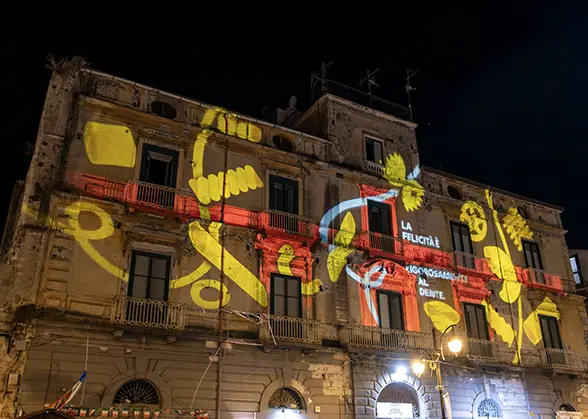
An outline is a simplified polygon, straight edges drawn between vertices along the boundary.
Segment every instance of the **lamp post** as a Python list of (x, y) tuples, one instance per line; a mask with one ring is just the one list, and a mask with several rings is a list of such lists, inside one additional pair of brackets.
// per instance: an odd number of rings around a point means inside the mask
[[(443, 347), (443, 340), (447, 332), (454, 328), (456, 324), (447, 327), (445, 331), (441, 335), (439, 348), (431, 353), (423, 348), (418, 348), (427, 355), (427, 358), (420, 361), (414, 361), (412, 364), (413, 373), (419, 378), (424, 372), (427, 364), (432, 371), (435, 371), (437, 384), (436, 389), (439, 393), (441, 406), (441, 419), (447, 419), (444, 400), (444, 394), (445, 389), (443, 385), (441, 373), (440, 369), (441, 361), (445, 359)], [(462, 342), (459, 338), (455, 337), (448, 342), (448, 348), (454, 355), (458, 355), (462, 349)]]

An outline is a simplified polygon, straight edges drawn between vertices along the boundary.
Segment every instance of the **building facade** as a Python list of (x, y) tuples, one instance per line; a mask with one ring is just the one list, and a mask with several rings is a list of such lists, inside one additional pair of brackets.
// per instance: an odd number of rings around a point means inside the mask
[[(561, 209), (421, 166), (413, 123), (404, 116), (406, 109), (372, 97), (367, 107), (357, 91), (353, 101), (329, 93), (332, 82), (321, 80), (321, 96), (306, 112), (279, 125), (255, 119), (95, 71), (73, 59), (54, 68), (27, 179), (16, 185), (3, 241), (2, 345), (3, 401), (0, 417), (33, 412), (58, 399), (87, 370), (86, 382), (65, 410), (76, 416), (177, 417), (205, 410), (211, 418), (265, 418), (295, 416), (310, 418), (442, 417), (434, 373), (428, 369), (417, 378), (409, 366), (447, 342), (441, 336), (461, 337), (464, 349), (457, 355), (447, 355), (441, 369), (453, 418), (553, 416), (559, 411), (588, 412), (587, 348), (584, 337), (588, 324), (583, 298), (577, 295), (560, 217)], [(296, 114), (293, 106), (280, 115)]]

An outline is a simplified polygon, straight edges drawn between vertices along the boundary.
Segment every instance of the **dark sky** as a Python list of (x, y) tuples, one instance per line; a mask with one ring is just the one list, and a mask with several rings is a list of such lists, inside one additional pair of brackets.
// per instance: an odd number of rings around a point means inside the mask
[(22, 152), (25, 142), (34, 141), (50, 74), (44, 67), (48, 52), (60, 56), (82, 55), (96, 69), (257, 117), (263, 108), (287, 107), (289, 96), (296, 95), (302, 105), (308, 100), (310, 72), (319, 69), (321, 62), (335, 61), (329, 69), (328, 77), (354, 87), (367, 70), (378, 69), (376, 94), (405, 105), (404, 80), (407, 68), (421, 70), (413, 79), (413, 102), (422, 164), (563, 207), (569, 247), (587, 247), (588, 224), (581, 219), (587, 212), (588, 202), (584, 190), (587, 144), (584, 113), (588, 108), (588, 6), (539, 0), (524, 2), (445, 2), (341, 2), (325, 7), (304, 8), (300, 2), (271, 3), (271, 8), (252, 10), (249, 4), (235, 11), (229, 3), (212, 4), (211, 10), (181, 10), (173, 16), (160, 15), (148, 17), (113, 10), (111, 15), (93, 17), (88, 11), (79, 16), (14, 19), (0, 26), (3, 41), (3, 139), (7, 148), (0, 155), (0, 171), (4, 179), (0, 193), (0, 217), (7, 211), (13, 181), (25, 177), (29, 159)]

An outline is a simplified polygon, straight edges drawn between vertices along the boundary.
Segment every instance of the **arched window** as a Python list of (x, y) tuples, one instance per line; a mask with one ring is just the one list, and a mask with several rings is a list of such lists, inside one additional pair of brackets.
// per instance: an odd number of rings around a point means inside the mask
[(408, 385), (403, 383), (396, 382), (388, 385), (382, 390), (378, 397), (376, 404), (376, 416), (379, 418), (419, 418), (420, 412), (418, 396), (413, 388)]
[(563, 404), (559, 407), (558, 411), (562, 411), (575, 412), (576, 410), (569, 404)]
[(303, 399), (297, 391), (291, 388), (287, 387), (282, 387), (272, 394), (269, 400), (268, 405), (269, 409), (279, 409), (302, 410), (305, 408)]
[(272, 140), (275, 146), (282, 151), (291, 152), (293, 151), (293, 146), (292, 142), (288, 139), (284, 137), (277, 135), (276, 135), (272, 137)]
[(160, 396), (155, 386), (147, 380), (139, 379), (134, 379), (129, 381), (128, 381), (119, 388), (114, 397), (114, 404), (131, 405), (160, 405)]
[(497, 403), (490, 399), (484, 399), (478, 407), (478, 418), (501, 418), (502, 414), (501, 410)]

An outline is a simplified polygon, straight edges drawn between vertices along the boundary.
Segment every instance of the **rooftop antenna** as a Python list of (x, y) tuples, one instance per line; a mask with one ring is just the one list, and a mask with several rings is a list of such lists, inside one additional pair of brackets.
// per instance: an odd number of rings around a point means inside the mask
[(311, 74), (310, 86), (311, 90), (311, 97), (314, 102), (314, 94), (316, 85), (320, 82), (321, 84), (321, 95), (327, 91), (327, 68), (334, 62), (332, 61), (326, 64), (323, 61), (321, 64), (320, 74), (318, 71), (313, 71)]
[(407, 93), (408, 99), (408, 106), (409, 110), (410, 120), (413, 121), (413, 112), (411, 100), (411, 92), (412, 90), (416, 90), (416, 88), (413, 88), (409, 80), (421, 70), (419, 69), (411, 73), (411, 69), (407, 69), (407, 75), (405, 89)]
[(368, 88), (368, 92), (371, 96), (371, 90), (372, 86), (379, 87), (376, 83), (375, 80), (375, 75), (380, 69), (379, 67), (378, 69), (370, 73), (369, 68), (367, 71), (367, 76), (360, 80), (359, 84), (361, 87), (366, 80), (367, 82)]

